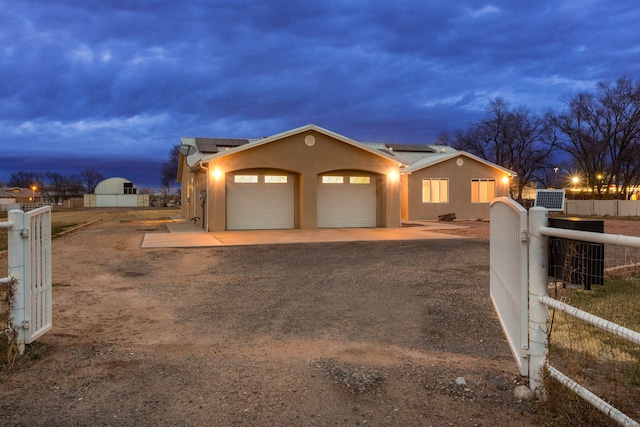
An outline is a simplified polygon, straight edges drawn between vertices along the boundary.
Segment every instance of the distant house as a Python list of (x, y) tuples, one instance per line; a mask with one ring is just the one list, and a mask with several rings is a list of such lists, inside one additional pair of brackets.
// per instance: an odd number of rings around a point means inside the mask
[(96, 187), (94, 194), (84, 194), (84, 207), (145, 207), (149, 206), (149, 194), (138, 194), (138, 190), (134, 183), (124, 178), (115, 177), (106, 179), (100, 182)]
[(13, 201), (11, 203), (36, 203), (41, 202), (42, 197), (40, 193), (36, 190), (32, 190), (31, 188), (11, 187), (2, 187), (0, 190), (0, 203), (9, 203), (8, 200), (12, 199)]
[(489, 216), (489, 203), (495, 197), (508, 194), (508, 186), (501, 184), (502, 179), (515, 173), (449, 147), (417, 145), (362, 143), (314, 125), (308, 125), (272, 136), (258, 139), (196, 138), (181, 138), (177, 180), (181, 183), (181, 213), (209, 231), (255, 229), (378, 227), (400, 227), (402, 220), (432, 220), (445, 213), (455, 213), (457, 218), (469, 219)]

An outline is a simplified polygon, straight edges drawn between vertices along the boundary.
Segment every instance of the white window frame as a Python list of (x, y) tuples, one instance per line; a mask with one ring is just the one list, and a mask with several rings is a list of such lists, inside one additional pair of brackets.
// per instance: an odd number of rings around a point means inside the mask
[(265, 175), (264, 178), (264, 182), (267, 184), (286, 184), (288, 181), (288, 177), (285, 175)]
[[(446, 178), (422, 178), (422, 203), (449, 203), (449, 180)], [(429, 182), (429, 186), (425, 186), (426, 182)]]
[(350, 184), (363, 185), (370, 184), (371, 182), (371, 178), (367, 176), (350, 176), (349, 178), (349, 182)]
[(325, 184), (343, 184), (344, 182), (344, 177), (342, 176), (322, 176), (322, 183)]
[(471, 179), (471, 203), (476, 204), (487, 204), (492, 202), (496, 198), (497, 186), (496, 187), (497, 181), (494, 179), (485, 178), (481, 179)]
[(259, 183), (258, 182), (258, 175), (234, 175), (234, 183), (249, 184)]

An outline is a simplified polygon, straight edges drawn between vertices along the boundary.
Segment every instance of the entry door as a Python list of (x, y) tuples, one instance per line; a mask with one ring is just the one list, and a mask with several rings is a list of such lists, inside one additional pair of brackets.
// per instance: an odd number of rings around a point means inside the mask
[(376, 182), (375, 177), (361, 176), (325, 176), (319, 176), (318, 185), (318, 228), (376, 227)]
[(227, 230), (265, 229), (287, 229), (294, 228), (294, 185), (292, 176), (273, 174), (269, 175), (261, 174), (239, 174), (232, 177), (227, 184)]

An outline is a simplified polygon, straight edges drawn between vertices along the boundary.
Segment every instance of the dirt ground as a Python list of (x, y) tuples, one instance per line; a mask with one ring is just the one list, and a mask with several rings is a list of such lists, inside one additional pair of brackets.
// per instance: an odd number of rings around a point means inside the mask
[(489, 299), (489, 222), (467, 222), (467, 229), (447, 231), (475, 238), (428, 241), (294, 244), (186, 249), (140, 249), (140, 244), (146, 232), (167, 232), (164, 214), (153, 220), (129, 211), (112, 216), (53, 240), (54, 325), (9, 372), (0, 372), (0, 424), (4, 426), (147, 426), (233, 426), (352, 425), (395, 426), (535, 426), (530, 404), (514, 398), (513, 389), (522, 382)]

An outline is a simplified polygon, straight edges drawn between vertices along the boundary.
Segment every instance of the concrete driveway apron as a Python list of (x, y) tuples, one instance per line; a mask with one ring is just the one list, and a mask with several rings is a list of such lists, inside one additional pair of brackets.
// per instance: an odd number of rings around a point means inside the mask
[(466, 228), (455, 224), (427, 221), (417, 223), (407, 224), (399, 228), (353, 228), (319, 229), (252, 230), (232, 231), (208, 232), (182, 218), (172, 218), (173, 222), (168, 224), (169, 233), (150, 232), (144, 235), (141, 248), (181, 248), (252, 245), (325, 242), (399, 241), (404, 240), (459, 239), (464, 237), (433, 232), (440, 229)]

